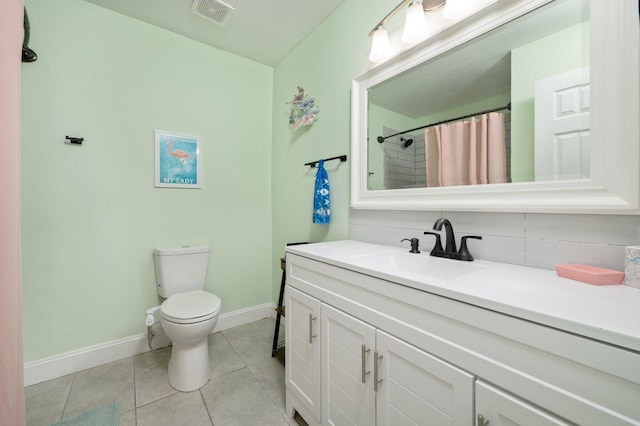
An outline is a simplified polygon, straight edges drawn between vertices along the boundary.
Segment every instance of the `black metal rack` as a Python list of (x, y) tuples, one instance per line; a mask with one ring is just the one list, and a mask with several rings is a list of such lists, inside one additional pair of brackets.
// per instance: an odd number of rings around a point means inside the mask
[[(282, 364), (285, 364), (285, 346), (279, 346), (278, 341), (280, 328), (281, 318), (285, 316), (284, 296), (284, 292), (286, 284), (286, 257), (282, 257), (280, 260), (280, 264), (282, 272), (278, 303), (275, 309), (276, 313), (276, 321), (272, 346), (272, 357), (277, 357)], [(308, 242), (299, 242), (295, 243), (288, 243), (287, 246), (295, 245), (308, 244)]]

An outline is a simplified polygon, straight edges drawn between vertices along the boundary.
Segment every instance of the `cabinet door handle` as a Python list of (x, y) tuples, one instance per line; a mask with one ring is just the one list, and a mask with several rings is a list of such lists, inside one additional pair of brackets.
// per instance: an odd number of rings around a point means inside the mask
[(318, 317), (313, 317), (313, 315), (311, 312), (309, 315), (309, 344), (312, 344), (313, 342), (313, 338), (318, 336), (315, 334), (313, 334), (313, 320), (314, 322), (317, 318)]
[(374, 351), (374, 382), (373, 384), (374, 388), (374, 392), (378, 392), (379, 388), (379, 383), (380, 383), (384, 380), (379, 378), (379, 362), (383, 357), (381, 354), (380, 356), (378, 350)]
[(361, 347), (361, 381), (364, 385), (366, 382), (366, 376), (371, 373), (369, 372), (371, 371), (366, 371), (366, 354), (371, 351), (369, 350), (371, 349), (367, 349), (365, 344), (362, 344)]
[(489, 424), (489, 420), (485, 418), (482, 414), (478, 414), (477, 417), (477, 426), (488, 426)]

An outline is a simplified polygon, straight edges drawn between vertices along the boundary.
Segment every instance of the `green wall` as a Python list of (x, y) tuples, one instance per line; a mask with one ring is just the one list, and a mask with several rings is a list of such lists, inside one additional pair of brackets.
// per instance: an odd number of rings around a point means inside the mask
[[(144, 310), (158, 303), (151, 251), (156, 246), (211, 243), (212, 251), (207, 288), (221, 296), (225, 313), (277, 300), (281, 273), (279, 261), (287, 242), (334, 240), (348, 238), (350, 163), (327, 162), (332, 194), (332, 222), (328, 227), (311, 223), (315, 171), (303, 163), (350, 153), (350, 111), (352, 78), (369, 68), (370, 29), (397, 4), (393, 1), (346, 0), (273, 69), (78, 0), (26, 0), (32, 26), (31, 45), (40, 55), (36, 63), (23, 65), (22, 128), (23, 266), (25, 362), (144, 332)], [(153, 131), (157, 129), (197, 135), (202, 138), (203, 190), (153, 189)], [(288, 129), (289, 102), (292, 98), (301, 85), (320, 106), (318, 121), (293, 133)], [(64, 135), (86, 137), (82, 147), (64, 145)], [(390, 28), (402, 25), (400, 14), (389, 23)]]
[[(307, 162), (350, 153), (350, 120), (351, 86), (353, 77), (364, 72), (369, 65), (368, 58), (370, 40), (367, 35), (371, 28), (398, 3), (394, 1), (345, 0), (335, 11), (276, 66), (274, 71), (272, 181), (273, 215), (273, 264), (282, 256), (286, 242), (335, 240), (348, 238), (348, 221), (350, 198), (350, 156), (347, 163), (333, 161), (326, 164), (331, 187), (332, 217), (330, 226), (312, 224), (313, 188), (316, 170), (303, 165)], [(285, 103), (291, 100), (296, 91), (296, 86), (302, 86), (318, 102), (320, 109), (317, 122), (292, 134), (287, 127), (288, 108)], [(279, 288), (280, 272), (279, 266), (273, 273), (274, 298)]]
[(510, 101), (510, 93), (506, 92), (477, 101), (466, 104), (447, 110), (442, 111), (426, 116), (421, 117), (417, 121), (423, 124), (433, 123), (449, 119), (460, 116), (476, 113), (480, 111), (496, 108), (508, 104)]
[[(273, 69), (109, 11), (82, 0), (27, 0), (32, 31), (30, 44), (39, 55), (38, 62), (22, 65), (22, 228), (25, 361), (30, 361), (145, 332), (144, 311), (157, 303), (152, 248), (206, 243), (212, 246), (207, 289), (221, 296), (223, 313), (272, 302), (271, 221), (271, 156)], [(154, 188), (154, 129), (197, 135), (201, 137), (203, 188), (199, 190)], [(84, 146), (72, 146), (63, 143), (66, 135), (85, 137)], [(322, 119), (331, 120), (330, 103), (321, 98), (326, 108)], [(343, 231), (346, 217), (335, 219)], [(342, 145), (348, 135), (340, 135)]]

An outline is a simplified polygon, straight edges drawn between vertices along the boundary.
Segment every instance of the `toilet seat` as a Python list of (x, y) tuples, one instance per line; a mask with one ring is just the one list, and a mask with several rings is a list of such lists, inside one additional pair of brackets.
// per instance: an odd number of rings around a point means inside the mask
[(183, 324), (188, 324), (206, 321), (216, 316), (219, 312), (221, 305), (221, 301), (219, 297), (202, 289), (188, 292), (175, 294), (171, 296), (162, 303), (160, 309), (162, 317), (166, 320), (174, 323)]

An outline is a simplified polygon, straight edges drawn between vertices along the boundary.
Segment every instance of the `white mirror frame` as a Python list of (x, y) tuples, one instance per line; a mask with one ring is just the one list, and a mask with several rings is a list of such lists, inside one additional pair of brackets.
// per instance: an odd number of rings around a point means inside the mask
[[(368, 89), (473, 38), (552, 1), (548, 0), (515, 0), (511, 1), (499, 1), (492, 7), (455, 25), (355, 78), (352, 85), (351, 196), (351, 207), (359, 209), (404, 210), (471, 211), (580, 213), (607, 214), (640, 214), (640, 83), (638, 0), (590, 0), (591, 116), (591, 132), (590, 179), (448, 187), (377, 190), (367, 190), (367, 121)], [(377, 143), (373, 138), (369, 143)]]

